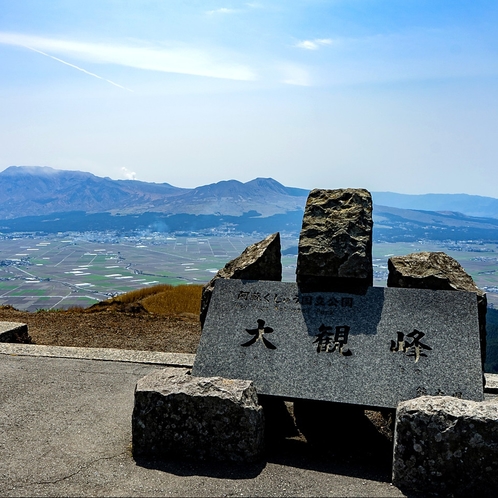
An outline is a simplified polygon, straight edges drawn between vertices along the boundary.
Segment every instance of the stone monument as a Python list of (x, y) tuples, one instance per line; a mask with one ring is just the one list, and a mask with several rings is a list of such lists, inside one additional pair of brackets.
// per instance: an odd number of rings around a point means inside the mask
[[(333, 425), (329, 440), (347, 442), (345, 436), (353, 431), (357, 439), (366, 408), (398, 410), (394, 471), (394, 482), (427, 491), (420, 483), (424, 467), (435, 462), (435, 456), (424, 460), (417, 457), (430, 442), (414, 424), (426, 425), (425, 409), (430, 410), (431, 400), (449, 400), (448, 405), (478, 410), (483, 404), (481, 353), (485, 296), (457, 269), (454, 275), (443, 275), (441, 261), (453, 268), (442, 255), (428, 256), (418, 270), (402, 271), (407, 260), (390, 259), (389, 288), (373, 287), (372, 248), (372, 203), (370, 194), (364, 189), (311, 190), (306, 206), (300, 238), (295, 283), (281, 283), (280, 242), (277, 233), (250, 247), (238, 258), (227, 264), (204, 289), (201, 316), (203, 331), (191, 376), (184, 375), (177, 379), (168, 370), (137, 386), (134, 419), (134, 452), (141, 455), (151, 448), (196, 459), (207, 458), (210, 440), (218, 459), (252, 460), (261, 454), (262, 410), (256, 399), (293, 400), (297, 423), (307, 438), (323, 437), (323, 429), (317, 419)], [(221, 424), (207, 407), (204, 394), (217, 406), (225, 406), (225, 396), (219, 395), (230, 384), (239, 394), (229, 396), (234, 412)], [(232, 440), (225, 442), (225, 433), (231, 434), (230, 418), (246, 427), (253, 424), (254, 432), (244, 430), (244, 452), (234, 453)], [(414, 422), (403, 407), (418, 407)], [(437, 480), (441, 471), (436, 461), (431, 471)], [(435, 429), (434, 439), (439, 442), (441, 432), (448, 429)], [(158, 432), (168, 435), (157, 441)], [(196, 440), (202, 441), (201, 450), (196, 447)], [(451, 455), (459, 458), (458, 447)], [(193, 404), (202, 390), (199, 404)], [(495, 453), (474, 453), (480, 457)], [(472, 437), (467, 444), (479, 443)]]

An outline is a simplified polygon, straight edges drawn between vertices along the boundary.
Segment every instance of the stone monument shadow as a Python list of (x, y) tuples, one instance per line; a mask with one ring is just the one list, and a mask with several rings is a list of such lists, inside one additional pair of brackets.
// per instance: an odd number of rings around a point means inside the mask
[(201, 476), (229, 480), (241, 480), (257, 478), (264, 470), (269, 463), (309, 471), (313, 471), (381, 482), (390, 482), (391, 476), (392, 452), (385, 446), (375, 448), (364, 444), (365, 453), (356, 447), (353, 451), (339, 452), (324, 448), (319, 448), (307, 442), (303, 436), (275, 441), (268, 443), (263, 459), (255, 462), (238, 462), (200, 461), (180, 460), (174, 457), (168, 458), (157, 458), (138, 457), (134, 458), (136, 465), (144, 468), (172, 474), (181, 477)]
[(392, 458), (392, 442), (378, 435), (369, 440), (357, 441), (352, 445), (344, 447), (310, 444), (303, 436), (296, 438), (289, 438), (273, 443), (267, 447), (266, 456), (267, 462), (293, 468), (333, 474), (385, 482), (390, 482), (391, 478)]
[[(356, 291), (339, 289), (318, 292), (309, 290), (304, 286), (298, 285), (298, 294), (301, 305), (302, 315), (308, 331), (308, 335), (318, 337), (325, 334), (334, 337), (339, 332), (341, 327), (347, 327), (348, 336), (364, 335), (368, 336), (377, 334), (377, 328), (382, 316), (385, 289), (381, 287), (366, 287)], [(329, 323), (322, 328), (320, 323), (317, 327), (317, 322), (325, 322)], [(376, 299), (370, 299), (373, 294)], [(352, 322), (355, 326), (351, 327)]]
[(201, 476), (222, 479), (231, 479), (235, 480), (248, 479), (253, 479), (260, 475), (267, 463), (265, 459), (255, 462), (246, 463), (248, 462), (192, 461), (179, 459), (175, 457), (167, 458), (160, 458), (134, 457), (136, 465), (147, 469), (160, 471), (182, 477)]

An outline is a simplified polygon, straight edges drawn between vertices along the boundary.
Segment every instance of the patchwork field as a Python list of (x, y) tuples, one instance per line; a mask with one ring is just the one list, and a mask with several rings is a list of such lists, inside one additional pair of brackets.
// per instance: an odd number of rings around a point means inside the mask
[(478, 286), (487, 292), (488, 304), (492, 307), (498, 308), (498, 243), (486, 243), (479, 241), (455, 242), (444, 242), (420, 241), (416, 243), (378, 243), (373, 245), (374, 285), (386, 285), (388, 272), (387, 267), (387, 261), (389, 257), (424, 251), (442, 251), (457, 260), (472, 277)]
[[(9, 304), (19, 309), (31, 311), (79, 306), (85, 307), (114, 295), (150, 285), (161, 284), (203, 284), (210, 280), (214, 274), (230, 260), (237, 256), (251, 243), (261, 240), (262, 236), (196, 236), (186, 237), (157, 234), (125, 237), (93, 232), (85, 233), (62, 234), (58, 236), (20, 236), (0, 239), (0, 304)], [(429, 242), (409, 243), (383, 243), (373, 246), (375, 285), (386, 286), (388, 257), (419, 251), (443, 251), (458, 260), (480, 287), (487, 288), (489, 303), (498, 308), (498, 244), (464, 243), (438, 244)], [(295, 281), (296, 255), (283, 255), (283, 281)], [(281, 243), (284, 250), (297, 245), (297, 237), (283, 237)]]
[[(9, 304), (21, 310), (34, 311), (41, 309), (67, 308), (73, 306), (86, 306), (115, 295), (145, 286), (159, 284), (202, 284), (208, 282), (221, 267), (237, 256), (249, 245), (261, 238), (237, 237), (122, 237), (114, 240), (101, 236), (80, 234), (71, 236), (21, 237), (0, 239), (0, 304)], [(295, 271), (295, 256), (283, 256), (284, 276), (292, 281)], [(283, 247), (296, 240), (282, 242)]]

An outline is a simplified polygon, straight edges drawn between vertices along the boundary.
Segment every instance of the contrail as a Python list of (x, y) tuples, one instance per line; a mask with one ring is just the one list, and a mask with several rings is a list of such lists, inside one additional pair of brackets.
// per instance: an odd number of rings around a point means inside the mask
[(103, 80), (115, 86), (128, 91), (133, 92), (132, 90), (114, 82), (108, 79), (102, 77), (94, 73), (88, 71), (75, 65), (48, 54), (36, 49), (29, 46), (23, 45), (26, 48), (33, 51), (57, 61), (71, 67), (102, 80)]

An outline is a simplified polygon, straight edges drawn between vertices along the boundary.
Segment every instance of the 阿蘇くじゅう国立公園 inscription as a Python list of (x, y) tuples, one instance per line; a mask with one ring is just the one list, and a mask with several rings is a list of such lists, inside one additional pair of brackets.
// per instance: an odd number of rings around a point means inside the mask
[(476, 299), (475, 294), (464, 292), (372, 287), (359, 294), (348, 294), (336, 292), (300, 292), (298, 284), (263, 281), (220, 280), (216, 283), (192, 373), (201, 376), (216, 376), (253, 380), (258, 393), (293, 398), (324, 400), (366, 406), (395, 408), (398, 402), (422, 395), (448, 395), (479, 401), (483, 399), (482, 379)]

